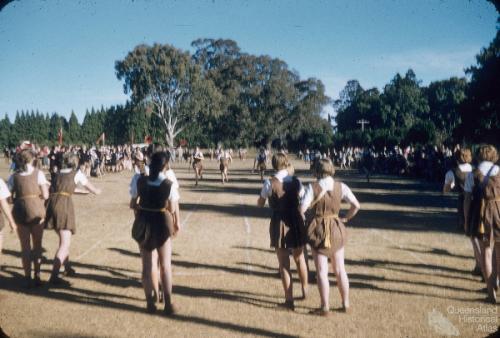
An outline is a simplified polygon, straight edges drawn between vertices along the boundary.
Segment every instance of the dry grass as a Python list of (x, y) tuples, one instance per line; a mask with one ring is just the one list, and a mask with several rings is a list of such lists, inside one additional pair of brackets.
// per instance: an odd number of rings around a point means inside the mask
[[(128, 185), (131, 173), (110, 174), (94, 182), (104, 190), (101, 196), (78, 196), (74, 198), (77, 209), (77, 233), (73, 238), (71, 257), (79, 276), (70, 279), (71, 288), (54, 289), (48, 287), (27, 291), (20, 288), (22, 271), (17, 237), (5, 228), (4, 252), (0, 259), (4, 269), (0, 272), (0, 327), (12, 337), (137, 337), (184, 336), (298, 336), (407, 337), (440, 336), (451, 331), (440, 331), (429, 323), (429, 313), (435, 309), (446, 318), (437, 321), (442, 324), (448, 320), (465, 337), (485, 336), (499, 325), (494, 323), (485, 328), (463, 320), (470, 318), (498, 320), (497, 314), (464, 316), (449, 312), (453, 309), (483, 308), (496, 311), (496, 307), (482, 303), (485, 294), (479, 291), (484, 285), (469, 273), (473, 266), (470, 244), (465, 237), (455, 232), (454, 200), (416, 181), (375, 177), (369, 184), (353, 173), (340, 172), (338, 176), (352, 188), (362, 205), (362, 210), (349, 227), (349, 240), (346, 250), (346, 263), (350, 279), (352, 312), (349, 316), (336, 311), (327, 319), (307, 315), (308, 311), (319, 305), (319, 296), (315, 285), (311, 285), (310, 298), (297, 303), (296, 314), (278, 310), (277, 304), (283, 301), (283, 294), (277, 274), (277, 260), (268, 245), (268, 210), (255, 207), (260, 185), (258, 175), (250, 175), (251, 160), (236, 160), (230, 168), (230, 182), (222, 187), (216, 162), (208, 162), (204, 181), (196, 188), (186, 164), (178, 164), (175, 169), (181, 185), (181, 216), (184, 228), (174, 243), (174, 296), (181, 313), (174, 318), (146, 314), (144, 297), (140, 282), (140, 261), (137, 247), (130, 235), (132, 214), (128, 208)], [(44, 239), (47, 261), (43, 266), (42, 279), (48, 279), (53, 255), (57, 246), (57, 236), (46, 230)], [(331, 304), (335, 310), (340, 307), (340, 298), (331, 275)], [(307, 182), (304, 163), (296, 162), (299, 176)], [(6, 165), (1, 163), (0, 176), (7, 179)], [(299, 295), (298, 281), (294, 292)]]

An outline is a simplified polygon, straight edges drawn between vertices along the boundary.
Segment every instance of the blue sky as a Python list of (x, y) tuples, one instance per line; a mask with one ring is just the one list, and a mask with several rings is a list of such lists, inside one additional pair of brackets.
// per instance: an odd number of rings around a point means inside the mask
[(302, 0), (181, 1), (113, 0), (86, 1), (52, 0), (45, 1), (23, 0), (10, 3), (0, 13), (0, 117), (7, 113), (13, 118), (17, 110), (38, 109), (42, 112), (55, 112), (68, 116), (73, 109), (81, 121), (86, 108), (124, 103), (126, 99), (121, 82), (115, 78), (114, 63), (139, 43), (168, 43), (182, 49), (191, 50), (190, 43), (197, 38), (228, 38), (237, 41), (242, 51), (254, 54), (265, 54), (283, 59), (303, 77), (315, 77), (322, 80), (330, 97), (336, 98), (348, 79), (358, 79), (365, 88), (375, 86), (382, 88), (398, 72), (404, 73), (411, 66), (424, 84), (453, 76), (464, 76), (463, 70), (475, 62), (475, 55), (492, 40), (496, 32), (497, 14), (493, 5), (484, 0), (412, 0), (340, 0), (336, 1)]

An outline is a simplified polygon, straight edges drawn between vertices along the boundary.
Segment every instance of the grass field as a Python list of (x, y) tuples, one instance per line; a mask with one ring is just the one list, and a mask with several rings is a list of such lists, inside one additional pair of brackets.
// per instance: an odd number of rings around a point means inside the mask
[[(181, 207), (182, 231), (174, 241), (174, 300), (180, 313), (172, 318), (147, 314), (140, 279), (141, 264), (137, 246), (130, 234), (133, 216), (128, 207), (128, 186), (131, 176), (129, 172), (110, 174), (92, 181), (104, 190), (101, 196), (74, 196), (77, 218), (77, 233), (73, 238), (71, 257), (78, 276), (67, 279), (72, 283), (70, 288), (51, 288), (47, 285), (31, 290), (21, 289), (22, 269), (17, 236), (4, 229), (4, 250), (0, 260), (0, 326), (10, 337), (151, 337), (184, 336), (351, 337), (426, 337), (459, 335), (463, 337), (484, 337), (498, 328), (498, 307), (484, 303), (483, 283), (469, 272), (474, 267), (470, 242), (455, 230), (454, 196), (442, 196), (437, 188), (417, 181), (397, 178), (375, 177), (368, 183), (354, 172), (339, 171), (337, 177), (351, 187), (361, 204), (361, 212), (348, 226), (349, 240), (346, 249), (346, 265), (351, 287), (351, 314), (339, 313), (341, 304), (334, 276), (330, 275), (332, 316), (325, 318), (309, 315), (308, 311), (319, 306), (319, 296), (315, 283), (311, 287), (308, 299), (296, 302), (296, 313), (281, 310), (276, 306), (283, 301), (283, 291), (277, 273), (277, 260), (268, 243), (269, 210), (255, 207), (261, 183), (259, 176), (249, 173), (253, 160), (235, 161), (230, 167), (230, 182), (223, 187), (216, 162), (205, 161), (207, 170), (199, 186), (195, 187), (187, 163), (174, 166), (181, 188)], [(42, 280), (48, 280), (58, 238), (51, 230), (44, 233), (45, 262), (42, 267)], [(312, 181), (304, 163), (296, 161), (297, 174), (304, 181)], [(0, 177), (7, 179), (7, 164), (1, 163)], [(294, 270), (296, 297), (300, 296), (300, 287)]]

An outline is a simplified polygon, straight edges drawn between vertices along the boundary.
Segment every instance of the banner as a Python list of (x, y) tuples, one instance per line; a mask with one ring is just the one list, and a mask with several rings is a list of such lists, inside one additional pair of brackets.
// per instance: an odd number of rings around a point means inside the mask
[(63, 139), (63, 130), (61, 126), (58, 132), (58, 144), (61, 145), (62, 145)]
[(99, 144), (99, 142), (102, 142), (103, 147), (105, 144), (105, 133), (103, 132), (98, 139), (97, 138), (96, 144)]

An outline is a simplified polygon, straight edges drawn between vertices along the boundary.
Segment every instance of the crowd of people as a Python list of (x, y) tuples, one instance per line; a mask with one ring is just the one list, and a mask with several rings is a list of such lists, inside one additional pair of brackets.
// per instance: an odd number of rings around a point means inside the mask
[[(411, 174), (426, 175), (427, 171), (435, 171), (428, 179), (434, 179), (446, 166), (451, 169), (440, 177), (445, 177), (444, 193), (456, 189), (459, 193), (458, 208), (459, 224), (471, 239), (476, 265), (474, 273), (482, 276), (487, 285), (488, 301), (496, 303), (500, 257), (500, 171), (496, 147), (489, 145), (478, 147), (474, 170), (471, 149), (457, 148), (452, 158), (449, 148), (406, 149), (396, 148), (378, 153), (368, 149), (348, 148), (325, 153), (306, 151), (297, 155), (310, 164), (311, 172), (317, 180), (305, 187), (296, 175), (286, 151), (271, 152), (263, 147), (257, 152), (252, 170), (258, 169), (263, 185), (256, 205), (264, 207), (267, 200), (272, 211), (269, 229), (271, 247), (275, 248), (285, 299), (283, 307), (294, 311), (293, 285), (290, 264), (290, 255), (296, 263), (303, 298), (308, 297), (308, 277), (307, 246), (312, 250), (321, 305), (313, 313), (322, 316), (329, 316), (329, 296), (328, 265), (329, 259), (335, 273), (344, 311), (349, 313), (349, 282), (344, 263), (344, 249), (347, 239), (346, 225), (360, 209), (360, 204), (348, 186), (334, 179), (335, 164), (342, 168), (356, 165), (369, 173), (375, 171), (397, 170), (396, 174)], [(12, 230), (17, 232), (20, 241), (22, 264), (25, 275), (25, 287), (30, 288), (41, 285), (40, 271), (43, 233), (44, 229), (53, 229), (59, 237), (59, 246), (55, 253), (49, 284), (55, 285), (68, 284), (60, 275), (61, 268), (67, 276), (76, 274), (69, 261), (71, 238), (77, 228), (72, 195), (76, 193), (102, 193), (89, 180), (89, 176), (101, 176), (105, 173), (129, 170), (134, 172), (130, 185), (130, 205), (135, 217), (131, 235), (138, 244), (142, 263), (142, 281), (148, 312), (154, 313), (158, 302), (163, 302), (165, 315), (173, 315), (178, 311), (172, 299), (172, 240), (181, 229), (179, 203), (179, 184), (172, 168), (175, 156), (193, 168), (195, 185), (203, 178), (204, 153), (198, 146), (192, 151), (181, 147), (171, 150), (160, 146), (134, 147), (129, 145), (100, 147), (40, 147), (24, 142), (13, 152), (4, 152), (12, 161), (12, 174), (6, 183), (0, 179), (0, 207)], [(220, 147), (207, 157), (218, 160), (222, 184), (229, 181), (228, 168), (233, 159), (233, 150)], [(274, 173), (271, 178), (263, 179), (270, 161)], [(340, 213), (342, 200), (350, 205), (348, 212)], [(0, 252), (2, 241), (3, 217), (0, 217)], [(237, 154), (242, 160), (246, 154), (240, 149)], [(390, 163), (400, 163), (400, 167), (392, 168)], [(45, 175), (42, 169), (48, 169), (50, 180)]]
[(414, 147), (410, 146), (404, 147), (397, 146), (393, 148), (388, 148), (378, 151), (370, 147), (363, 148), (357, 147), (351, 147), (333, 148), (324, 152), (306, 149), (305, 151), (300, 150), (298, 153), (298, 158), (303, 160), (307, 163), (312, 163), (318, 159), (323, 158), (329, 158), (341, 169), (358, 169), (363, 173), (368, 175), (372, 173), (393, 175), (411, 177), (424, 179), (431, 182), (440, 182), (445, 173), (453, 164), (453, 154), (458, 146), (453, 149), (443, 146), (436, 146)]

